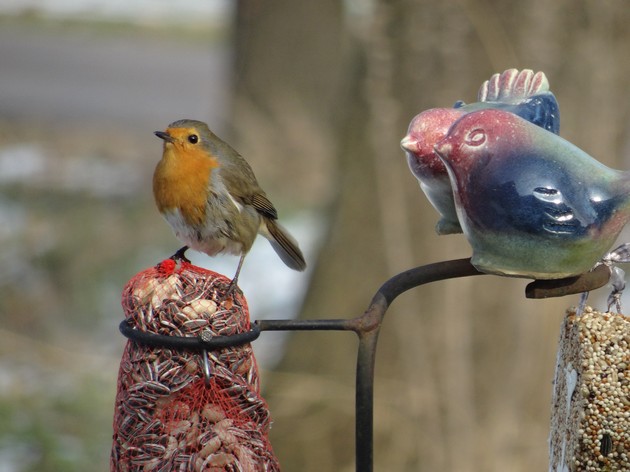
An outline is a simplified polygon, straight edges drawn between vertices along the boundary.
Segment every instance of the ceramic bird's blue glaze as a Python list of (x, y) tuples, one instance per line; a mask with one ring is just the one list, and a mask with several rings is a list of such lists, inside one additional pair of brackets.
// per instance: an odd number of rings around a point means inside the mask
[(516, 103), (492, 101), (478, 102), (470, 104), (465, 104), (461, 102), (456, 103), (454, 107), (467, 113), (484, 109), (493, 108), (513, 113), (534, 124), (553, 133), (558, 134), (560, 129), (559, 108), (556, 98), (551, 92), (547, 91), (523, 99)]
[(502, 110), (488, 109), (467, 114), (453, 124), (446, 137), (436, 145), (436, 152), (446, 165), (454, 191), (456, 210), (465, 235), (473, 249), (472, 263), (483, 272), (540, 279), (562, 278), (588, 271), (607, 252), (630, 217), (630, 174), (609, 168), (569, 142), (513, 114)]
[(434, 147), (437, 142), (445, 137), (448, 130), (453, 123), (467, 113), (490, 108), (501, 109), (518, 115), (534, 124), (554, 133), (559, 133), (560, 121), (559, 108), (555, 96), (549, 90), (549, 86), (545, 73), (523, 70), (509, 69), (500, 74), (495, 74), (480, 87), (478, 94), (478, 102), (467, 104), (459, 100), (453, 108), (438, 108), (427, 110), (415, 116), (410, 123), (407, 134), (400, 143), (406, 154), (409, 167), (428, 199), (441, 216), (436, 228), (438, 234), (460, 233), (462, 231), (458, 221), (448, 174), (442, 162), (434, 152)]

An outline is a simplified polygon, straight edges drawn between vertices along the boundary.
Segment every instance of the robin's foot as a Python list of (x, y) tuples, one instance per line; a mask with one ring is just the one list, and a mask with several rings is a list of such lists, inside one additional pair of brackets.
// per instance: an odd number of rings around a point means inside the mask
[(179, 261), (188, 263), (192, 262), (185, 256), (186, 251), (190, 248), (187, 246), (183, 246), (183, 247), (179, 249), (179, 250), (169, 258), (175, 261)]
[(238, 264), (236, 272), (229, 285), (226, 291), (221, 298), (221, 301), (223, 301), (230, 297), (238, 287), (238, 280), (240, 273), (244, 260), (245, 254), (242, 254)]
[(220, 298), (220, 302), (227, 300), (231, 296), (233, 297), (235, 293), (238, 289), (237, 281), (237, 277), (230, 282), (226, 290), (222, 295)]

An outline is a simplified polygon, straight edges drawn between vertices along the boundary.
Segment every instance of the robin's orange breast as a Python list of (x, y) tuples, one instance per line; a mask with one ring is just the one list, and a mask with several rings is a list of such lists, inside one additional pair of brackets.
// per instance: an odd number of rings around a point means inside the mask
[(181, 213), (186, 223), (192, 226), (201, 226), (205, 224), (206, 218), (206, 207), (208, 198), (210, 175), (214, 168), (218, 167), (217, 161), (202, 150), (192, 150), (188, 149), (185, 153), (178, 149), (176, 144), (166, 144), (162, 160), (158, 163), (153, 178), (153, 186), (154, 198), (161, 214), (178, 209)]

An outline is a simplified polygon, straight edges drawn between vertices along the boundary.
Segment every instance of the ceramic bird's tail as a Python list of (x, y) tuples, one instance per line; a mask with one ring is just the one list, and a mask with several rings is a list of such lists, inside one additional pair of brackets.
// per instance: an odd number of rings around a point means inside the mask
[(265, 218), (265, 222), (267, 233), (263, 229), (262, 234), (268, 239), (276, 253), (289, 268), (299, 271), (305, 270), (306, 264), (304, 257), (297, 243), (287, 230), (280, 225), (274, 220)]
[(478, 102), (519, 102), (529, 97), (549, 91), (549, 84), (547, 78), (543, 72), (537, 72), (527, 69), (520, 71), (516, 69), (509, 69), (501, 73), (495, 74), (481, 85), (478, 94)]

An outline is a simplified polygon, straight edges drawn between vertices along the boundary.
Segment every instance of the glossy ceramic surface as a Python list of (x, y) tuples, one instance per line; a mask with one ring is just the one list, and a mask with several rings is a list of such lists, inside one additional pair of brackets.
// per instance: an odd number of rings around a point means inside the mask
[(549, 85), (544, 73), (527, 70), (520, 71), (512, 69), (494, 75), (480, 86), (477, 103), (465, 104), (459, 100), (453, 108), (438, 108), (425, 111), (413, 118), (409, 126), (407, 135), (403, 138), (401, 145), (406, 154), (409, 167), (414, 176), (418, 179), (420, 186), (433, 206), (440, 213), (441, 218), (436, 227), (438, 234), (460, 233), (461, 229), (453, 201), (452, 190), (446, 169), (434, 150), (435, 144), (445, 137), (451, 125), (465, 114), (484, 109), (495, 108), (513, 113), (551, 132), (558, 133), (560, 125), (559, 107), (554, 96), (549, 90)]
[(454, 189), (456, 211), (464, 232), (473, 249), (473, 265), (485, 272), (535, 278), (558, 278), (586, 272), (607, 252), (630, 216), (630, 181), (628, 173), (610, 169), (567, 141), (513, 114), (502, 110), (488, 109), (464, 115), (451, 127), (446, 137), (437, 144), (436, 151), (445, 163)]

